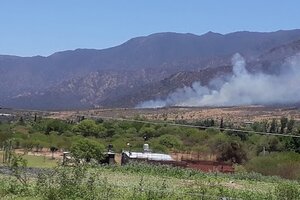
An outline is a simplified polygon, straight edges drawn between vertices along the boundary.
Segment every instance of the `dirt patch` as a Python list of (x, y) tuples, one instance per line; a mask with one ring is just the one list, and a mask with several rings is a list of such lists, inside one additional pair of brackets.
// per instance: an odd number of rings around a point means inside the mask
[[(44, 149), (37, 152), (38, 151), (26, 151), (23, 149), (16, 149), (13, 151), (17, 154), (24, 155), (24, 154), (28, 155), (37, 156), (42, 156), (48, 158), (52, 158), (52, 152), (48, 150), (50, 149), (42, 148)], [(62, 155), (63, 153), (62, 151), (58, 151), (53, 153), (53, 158), (58, 160), (62, 159)]]
[(232, 181), (231, 181), (227, 183), (222, 183), (223, 186), (234, 189), (243, 189), (244, 187), (240, 184), (236, 183)]
[(95, 117), (132, 118), (137, 116), (144, 117), (150, 120), (183, 120), (192, 121), (211, 118), (212, 119), (219, 120), (222, 118), (228, 122), (236, 123), (237, 122), (252, 122), (265, 120), (269, 120), (275, 118), (280, 119), (282, 116), (295, 119), (296, 121), (300, 121), (300, 109), (293, 107), (275, 107), (253, 106), (247, 106), (245, 107), (239, 107), (209, 108), (181, 108), (173, 107), (169, 108), (151, 109), (133, 109), (129, 108), (109, 109), (99, 109), (76, 111), (49, 112), (48, 117), (60, 119), (71, 120), (69, 119), (76, 120), (78, 116)]

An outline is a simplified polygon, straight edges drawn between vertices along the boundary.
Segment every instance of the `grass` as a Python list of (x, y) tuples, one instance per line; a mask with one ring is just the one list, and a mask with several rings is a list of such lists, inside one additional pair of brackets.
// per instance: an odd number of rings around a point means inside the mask
[[(58, 164), (58, 160), (54, 160), (48, 157), (43, 156), (25, 155), (22, 157), (27, 160), (27, 167), (42, 168), (52, 168), (57, 166)], [(3, 154), (4, 153), (0, 151), (0, 163), (2, 163)]]
[(22, 157), (27, 160), (27, 165), (28, 167), (43, 168), (52, 168), (57, 166), (58, 165), (58, 161), (56, 160), (54, 160), (48, 157), (41, 156), (25, 155)]
[[(156, 166), (138, 163), (124, 166), (114, 166), (92, 167), (86, 169), (78, 167), (61, 167), (56, 169), (55, 173), (41, 180), (31, 179), (29, 187), (24, 188), (10, 178), (0, 175), (0, 187), (7, 188), (2, 191), (13, 199), (28, 199), (28, 197), (33, 197), (30, 199), (69, 199), (69, 195), (71, 199), (103, 199), (103, 195), (107, 195), (107, 199), (199, 199), (201, 197), (206, 200), (219, 199), (219, 197), (231, 197), (232, 199), (257, 200), (278, 200), (276, 192), (278, 188), (281, 190), (294, 191), (297, 200), (300, 196), (299, 183), (277, 177), (254, 176), (250, 174), (234, 175), (227, 174), (205, 173), (197, 171), (171, 167), (169, 166)], [(92, 190), (96, 196), (87, 197), (84, 195), (90, 195)], [(17, 189), (10, 189), (10, 184)], [(36, 183), (43, 183), (40, 186)], [(283, 187), (277, 187), (281, 184)], [(44, 196), (45, 192), (48, 195)]]
[(13, 129), (13, 131), (19, 133), (24, 134), (28, 134), (29, 130), (29, 128), (23, 125), (16, 125)]
[[(296, 199), (300, 199), (299, 182), (287, 180), (277, 177), (264, 176), (257, 174), (231, 174), (205, 173), (193, 170), (178, 168), (167, 166), (156, 166), (138, 163), (122, 166), (112, 166), (90, 167), (86, 170), (76, 171), (77, 167), (59, 167), (56, 174), (47, 177), (41, 181), (31, 177), (30, 186), (23, 187), (17, 180), (12, 177), (0, 175), (0, 199), (11, 199), (24, 200), (31, 199), (35, 200), (40, 199), (70, 199), (85, 199), (202, 199), (219, 199), (219, 197), (232, 197), (232, 199), (257, 200), (278, 200), (278, 188), (282, 191), (294, 191)], [(28, 160), (28, 167), (50, 168), (57, 166), (56, 161), (40, 156), (35, 156), (27, 155), (23, 157)], [(90, 193), (97, 196), (85, 197)], [(43, 184), (39, 186), (37, 182), (42, 182)], [(107, 198), (102, 197), (107, 194)], [(93, 193), (89, 192), (92, 188)], [(1, 196), (1, 193), (6, 195)]]

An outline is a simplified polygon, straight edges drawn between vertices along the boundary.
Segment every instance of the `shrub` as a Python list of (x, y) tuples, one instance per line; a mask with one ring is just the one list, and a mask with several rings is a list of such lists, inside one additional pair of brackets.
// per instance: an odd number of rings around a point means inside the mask
[(101, 124), (96, 124), (96, 122), (92, 120), (83, 120), (77, 125), (73, 128), (73, 131), (76, 132), (80, 133), (84, 136), (91, 136), (100, 137), (105, 136), (106, 132), (107, 132), (105, 127)]
[(82, 139), (84, 140), (79, 141), (72, 146), (71, 148), (71, 152), (74, 157), (78, 162), (83, 159), (84, 160), (87, 162), (90, 162), (92, 158), (93, 159), (99, 161), (103, 159), (103, 153), (104, 149), (103, 145), (95, 141), (87, 139)]
[(247, 155), (244, 149), (242, 142), (238, 141), (240, 140), (235, 138), (237, 137), (230, 137), (222, 133), (221, 133), (214, 136), (209, 143), (211, 149), (217, 156), (217, 160), (220, 161), (230, 161), (234, 163), (239, 163), (237, 164), (243, 163), (246, 159), (247, 161)]
[(264, 174), (265, 175), (278, 175), (284, 178), (293, 179), (300, 179), (300, 155), (296, 153), (292, 152), (283, 152), (279, 153), (271, 153), (270, 155), (262, 156), (258, 156), (249, 161), (245, 166), (248, 171), (253, 171)]
[(47, 134), (48, 134), (52, 131), (59, 132), (57, 133), (61, 134), (66, 131), (70, 129), (70, 125), (61, 120), (55, 119), (46, 119), (38, 123), (34, 124), (33, 129), (39, 131), (43, 131)]
[(182, 143), (176, 136), (170, 135), (163, 135), (159, 137), (159, 142), (160, 144), (165, 146), (171, 149), (176, 149), (181, 147)]
[(280, 183), (276, 186), (275, 190), (275, 194), (278, 200), (299, 200), (300, 198), (300, 185), (297, 185), (289, 183)]

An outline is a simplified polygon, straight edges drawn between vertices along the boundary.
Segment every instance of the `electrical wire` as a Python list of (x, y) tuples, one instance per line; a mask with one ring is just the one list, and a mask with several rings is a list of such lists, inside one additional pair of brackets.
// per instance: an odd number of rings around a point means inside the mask
[[(209, 127), (196, 125), (184, 124), (173, 123), (159, 122), (147, 121), (131, 119), (121, 118), (112, 117), (96, 116), (88, 116), (91, 118), (98, 118), (114, 120), (121, 121), (137, 122), (146, 124), (165, 125), (185, 127), (194, 128), (208, 129), (208, 128), (216, 130), (225, 131), (230, 131), (242, 133), (251, 134), (269, 135), (285, 137), (300, 138), (300, 135), (287, 134), (275, 133), (271, 133), (255, 131), (242, 130), (238, 129), (223, 128), (217, 127)], [(34, 110), (28, 110), (9, 108), (1, 108), (3, 109), (7, 109), (15, 111), (20, 111), (39, 112), (44, 112), (46, 111)]]
[(176, 126), (183, 127), (193, 128), (210, 129), (218, 130), (223, 131), (229, 131), (242, 133), (251, 134), (269, 135), (287, 137), (300, 138), (300, 135), (287, 134), (273, 133), (262, 132), (256, 131), (252, 131), (236, 129), (225, 128), (215, 127), (210, 127), (195, 125), (184, 124), (172, 123), (159, 122), (147, 121), (131, 119), (121, 118), (110, 117), (98, 116), (89, 116), (89, 118), (99, 118), (112, 120), (121, 121), (135, 122), (147, 124), (164, 125)]

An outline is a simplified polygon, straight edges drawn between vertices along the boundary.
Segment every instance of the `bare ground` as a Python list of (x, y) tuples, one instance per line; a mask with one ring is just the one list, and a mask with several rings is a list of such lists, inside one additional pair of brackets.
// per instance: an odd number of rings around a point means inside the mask
[(219, 108), (211, 107), (176, 107), (153, 109), (135, 109), (131, 108), (101, 109), (97, 109), (77, 111), (69, 111), (49, 112), (48, 116), (52, 118), (66, 119), (72, 119), (76, 120), (77, 116), (95, 117), (132, 118), (139, 116), (140, 117), (144, 117), (150, 120), (185, 120), (192, 121), (211, 118), (212, 119), (219, 120), (222, 118), (227, 121), (232, 123), (239, 122), (252, 122), (265, 120), (269, 120), (274, 118), (278, 119), (282, 117), (286, 117), (295, 119), (296, 121), (300, 121), (300, 108), (294, 107), (275, 107), (253, 106), (245, 106), (241, 107), (223, 107)]

